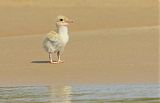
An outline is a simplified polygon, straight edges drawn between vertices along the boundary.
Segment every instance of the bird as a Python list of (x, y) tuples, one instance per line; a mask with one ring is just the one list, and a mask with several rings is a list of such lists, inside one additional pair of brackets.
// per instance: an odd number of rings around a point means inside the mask
[[(65, 61), (61, 60), (61, 55), (63, 52), (65, 47), (69, 40), (68, 28), (69, 24), (73, 23), (73, 20), (70, 19), (65, 16), (61, 15), (59, 15), (58, 17), (57, 15), (56, 22), (56, 29), (57, 27), (56, 31), (51, 31), (48, 33), (47, 34), (44, 39), (43, 42), (43, 46), (46, 52), (48, 52), (49, 56), (49, 62), (55, 64), (59, 63), (63, 63)], [(53, 60), (53, 54), (56, 53), (58, 58), (58, 60), (56, 61)]]

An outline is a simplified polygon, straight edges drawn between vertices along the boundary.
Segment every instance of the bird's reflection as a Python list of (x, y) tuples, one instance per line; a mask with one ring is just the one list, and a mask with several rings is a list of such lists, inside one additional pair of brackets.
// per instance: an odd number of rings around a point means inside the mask
[(72, 91), (72, 87), (70, 86), (60, 86), (56, 87), (50, 87), (50, 91), (51, 95), (50, 93), (51, 97), (51, 103), (71, 103), (72, 96), (71, 98)]

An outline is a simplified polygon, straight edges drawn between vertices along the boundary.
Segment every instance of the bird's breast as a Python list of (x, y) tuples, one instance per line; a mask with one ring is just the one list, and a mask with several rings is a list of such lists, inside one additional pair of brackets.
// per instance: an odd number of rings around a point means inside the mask
[(60, 35), (61, 39), (63, 44), (66, 44), (68, 42), (69, 38), (68, 34), (62, 34), (64, 35)]

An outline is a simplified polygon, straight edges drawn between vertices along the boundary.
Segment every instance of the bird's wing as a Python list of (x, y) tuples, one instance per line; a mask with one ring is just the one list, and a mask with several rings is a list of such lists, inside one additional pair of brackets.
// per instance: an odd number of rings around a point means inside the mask
[(55, 41), (60, 40), (60, 36), (54, 31), (52, 31), (48, 33), (46, 37), (51, 41)]

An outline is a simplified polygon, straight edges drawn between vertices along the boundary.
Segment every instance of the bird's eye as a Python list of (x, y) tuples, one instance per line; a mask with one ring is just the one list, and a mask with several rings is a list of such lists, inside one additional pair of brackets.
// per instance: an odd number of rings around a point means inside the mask
[(60, 19), (60, 21), (63, 21), (63, 19)]

